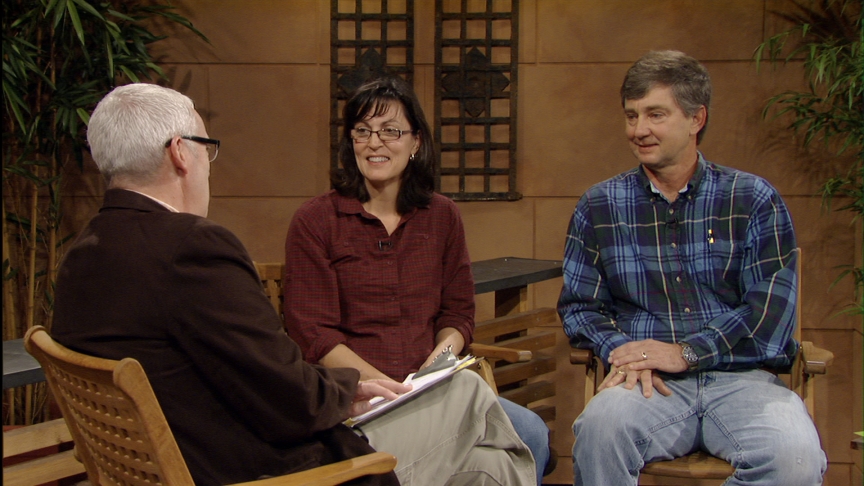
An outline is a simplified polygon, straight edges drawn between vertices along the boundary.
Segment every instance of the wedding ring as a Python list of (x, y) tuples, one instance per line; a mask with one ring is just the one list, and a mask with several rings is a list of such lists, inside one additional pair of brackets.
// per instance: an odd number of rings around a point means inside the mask
[(647, 354), (645, 353), (647, 352), (643, 352), (641, 353), (643, 360), (647, 360), (648, 358)]
[(626, 374), (626, 371), (625, 371), (621, 369), (619, 369), (618, 371), (617, 369), (617, 374)]

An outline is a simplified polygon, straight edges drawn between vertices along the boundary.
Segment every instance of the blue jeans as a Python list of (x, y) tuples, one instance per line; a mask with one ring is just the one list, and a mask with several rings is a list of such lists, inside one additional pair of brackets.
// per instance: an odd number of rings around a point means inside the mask
[(535, 460), (537, 476), (537, 485), (542, 484), (542, 475), (550, 456), (549, 447), (549, 430), (545, 423), (537, 414), (522, 406), (503, 398), (499, 397), (499, 402), (507, 415), (520, 438), (530, 450)]
[(709, 371), (677, 375), (659, 374), (674, 393), (667, 398), (656, 392), (650, 399), (643, 398), (640, 385), (628, 391), (622, 385), (602, 391), (593, 398), (573, 425), (575, 440), (573, 451), (575, 485), (636, 485), (640, 469), (648, 462), (671, 459), (701, 449), (730, 462), (737, 469), (724, 485), (820, 485), (826, 466), (826, 456), (822, 450), (816, 429), (801, 399), (772, 374), (758, 369), (727, 372)]

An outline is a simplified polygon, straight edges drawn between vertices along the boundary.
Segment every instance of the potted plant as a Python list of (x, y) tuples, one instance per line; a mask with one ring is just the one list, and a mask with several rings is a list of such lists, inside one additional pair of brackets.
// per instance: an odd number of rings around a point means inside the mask
[[(792, 121), (787, 127), (801, 136), (804, 147), (819, 139), (826, 151), (840, 156), (845, 154), (849, 163), (846, 169), (824, 181), (820, 189), (825, 209), (852, 212), (852, 227), (859, 227), (858, 244), (864, 253), (864, 148), (864, 36), (861, 0), (816, 0), (807, 4), (794, 0), (790, 0), (791, 12), (773, 12), (792, 25), (790, 29), (771, 37), (757, 48), (755, 55), (757, 63), (765, 58), (773, 62), (802, 59), (805, 76), (809, 82), (809, 90), (801, 92), (789, 91), (770, 97), (763, 111), (763, 117), (774, 111), (774, 117), (790, 116)], [(853, 279), (854, 299), (841, 313), (860, 315), (864, 321), (864, 255), (858, 254), (857, 263), (843, 267), (834, 284), (847, 277)], [(834, 201), (843, 201), (835, 206)]]
[[(860, 221), (864, 215), (864, 115), (864, 29), (862, 25), (862, 2), (858, 0), (815, 0), (811, 2), (789, 0), (790, 11), (773, 13), (790, 24), (791, 28), (773, 36), (758, 46), (755, 52), (757, 67), (762, 60), (777, 62), (801, 61), (810, 88), (806, 91), (786, 91), (770, 98), (763, 111), (763, 117), (790, 117), (789, 129), (799, 135), (803, 146), (812, 148), (813, 142), (821, 141), (823, 150), (836, 156), (835, 160), (848, 161), (848, 167), (823, 182), (821, 190), (824, 205), (827, 210), (852, 212), (851, 225), (864, 228)], [(857, 264), (849, 265), (842, 269), (835, 283), (845, 278), (853, 278), (855, 292), (854, 300), (843, 312), (864, 315), (864, 255), (857, 255)], [(857, 236), (860, 246), (864, 249), (864, 229)]]
[[(149, 45), (163, 38), (148, 30), (151, 19), (160, 18), (185, 26), (206, 41), (206, 37), (185, 18), (175, 13), (173, 7), (155, 2), (116, 0), (3, 0), (2, 5), (3, 94), (5, 113), (3, 132), (3, 340), (18, 338), (31, 326), (38, 324), (50, 327), (53, 297), (54, 276), (60, 260), (63, 243), (74, 237), (74, 230), (61, 235), (63, 215), (62, 189), (69, 178), (81, 177), (86, 147), (85, 128), (94, 105), (114, 86), (128, 82), (165, 77), (148, 52)], [(9, 390), (4, 396), (4, 424), (31, 423), (43, 412), (44, 391)]]

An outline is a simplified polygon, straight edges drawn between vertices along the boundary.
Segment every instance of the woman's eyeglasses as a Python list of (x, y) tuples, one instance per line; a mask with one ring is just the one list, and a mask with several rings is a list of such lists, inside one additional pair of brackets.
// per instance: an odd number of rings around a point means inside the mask
[(383, 128), (377, 131), (362, 127), (351, 129), (351, 135), (352, 139), (358, 142), (368, 142), (373, 134), (377, 134), (379, 138), (382, 142), (393, 141), (399, 140), (403, 134), (413, 134), (414, 130), (401, 130), (393, 128)]

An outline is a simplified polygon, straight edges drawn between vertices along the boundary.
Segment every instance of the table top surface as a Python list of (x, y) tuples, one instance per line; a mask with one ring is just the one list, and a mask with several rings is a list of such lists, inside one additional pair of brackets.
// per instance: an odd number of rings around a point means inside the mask
[(475, 282), (475, 295), (509, 288), (525, 286), (529, 284), (562, 276), (562, 262), (554, 260), (543, 260), (508, 257), (472, 262), (472, 271)]
[(44, 374), (38, 362), (24, 348), (23, 339), (9, 340), (3, 342), (3, 390), (11, 388), (44, 381)]
[[(505, 257), (473, 262), (472, 267), (475, 283), (475, 293), (480, 294), (510, 288), (518, 287), (562, 276), (561, 261)], [(24, 350), (23, 339), (3, 341), (3, 390), (15, 387), (44, 381), (44, 374), (38, 362)]]

